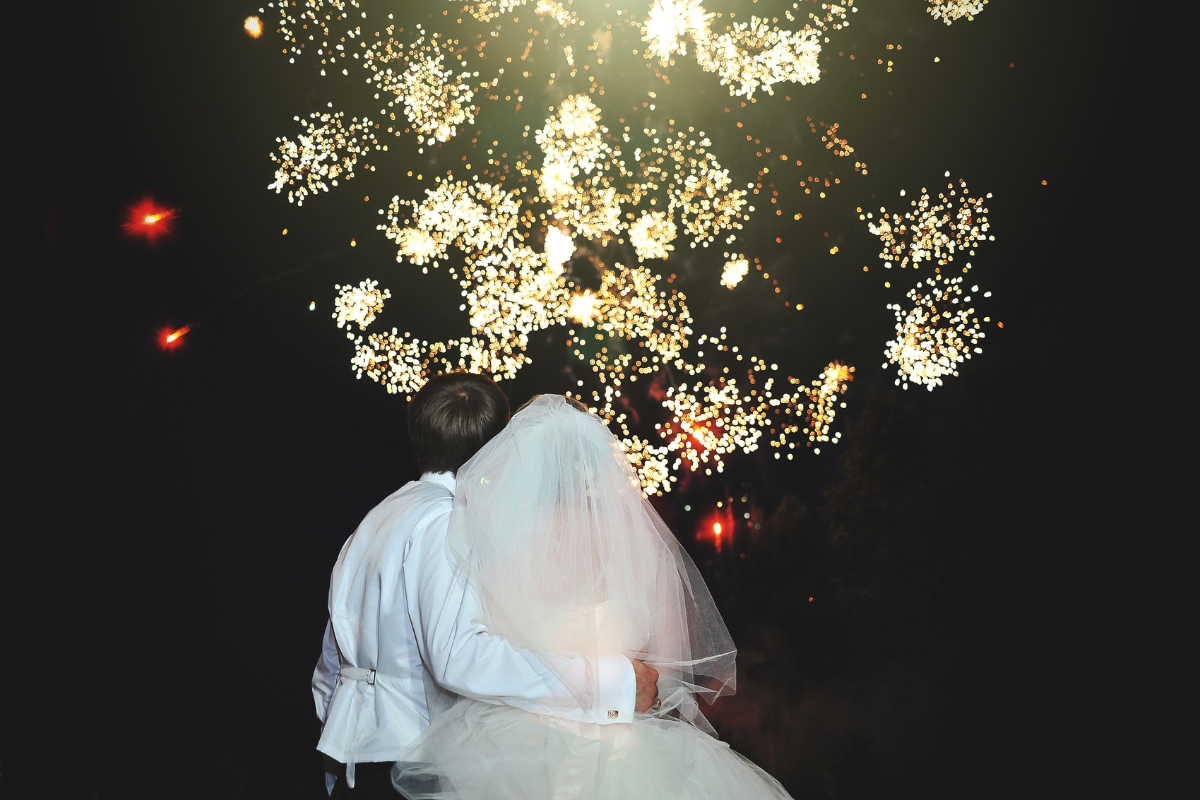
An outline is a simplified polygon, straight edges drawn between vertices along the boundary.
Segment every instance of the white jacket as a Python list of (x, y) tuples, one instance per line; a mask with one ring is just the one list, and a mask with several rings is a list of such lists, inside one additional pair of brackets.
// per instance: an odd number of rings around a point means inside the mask
[(558, 674), (570, 677), (598, 670), (600, 691), (591, 708), (583, 708), (542, 660), (488, 632), (483, 625), (479, 599), (450, 552), (447, 541), (448, 523), (453, 502), (454, 478), (450, 473), (426, 473), (385, 499), (369, 513), (343, 547), (332, 573), (328, 604), (330, 619), (312, 684), (317, 713), (323, 724), (318, 750), (347, 766), (347, 783), (353, 787), (353, 763), (393, 761), (428, 726), (431, 715), (449, 706), (457, 695), (511, 705), (534, 712), (601, 724), (633, 720), (636, 684), (631, 662), (623, 655), (604, 656), (594, 666), (581, 658), (553, 663)]

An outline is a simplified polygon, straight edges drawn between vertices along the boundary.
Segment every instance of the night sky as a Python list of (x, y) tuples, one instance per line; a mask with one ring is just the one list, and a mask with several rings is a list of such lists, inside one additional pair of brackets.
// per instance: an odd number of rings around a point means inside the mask
[[(298, 209), (269, 191), (275, 136), (294, 133), (292, 118), (334, 104), (356, 114), (378, 111), (352, 79), (321, 78), (308, 66), (289, 66), (273, 31), (253, 41), (240, 24), (258, 6), (221, 1), (198, 5), (128, 2), (23, 21), (15, 27), (17, 166), (24, 183), (9, 240), (18, 243), (9, 276), (18, 312), (12, 366), (23, 406), (11, 458), (22, 474), (12, 500), (30, 510), (10, 534), (5, 570), (12, 614), (4, 676), (19, 695), (0, 737), (0, 792), (6, 797), (316, 798), (322, 792), (309, 678), (319, 651), (329, 573), (341, 545), (371, 506), (418, 473), (405, 432), (405, 403), (349, 370), (352, 347), (329, 319), (335, 284), (377, 278), (394, 295), (382, 322), (434, 336), (459, 335), (458, 297), (444, 274), (394, 263), (394, 247), (374, 229), (387, 198), (419, 194), (405, 170), (432, 170), (406, 139), (391, 140), (392, 160)], [(945, 26), (926, 15), (923, 1), (864, 2), (825, 52), (856, 53), (862, 80), (843, 62), (813, 87), (784, 86), (741, 118), (787, 142), (809, 136), (807, 118), (836, 123), (871, 169), (865, 178), (843, 170), (840, 190), (821, 204), (790, 195), (803, 221), (755, 220), (737, 246), (779, 278), (778, 296), (753, 273), (735, 293), (717, 285), (721, 252), (679, 250), (668, 264), (704, 332), (726, 324), (746, 348), (809, 380), (833, 357), (858, 367), (837, 425), (843, 442), (789, 462), (734, 454), (723, 476), (686, 475), (656, 506), (702, 568), (739, 648), (739, 691), (710, 714), (722, 736), (804, 798), (1003, 796), (1049, 759), (1060, 708), (1044, 679), (1069, 643), (1064, 588), (1078, 525), (1076, 474), (1097, 390), (1084, 365), (1096, 343), (1089, 320), (1095, 281), (1126, 257), (1120, 184), (1132, 174), (1129, 131), (1138, 121), (1133, 93), (1141, 39), (1098, 5), (992, 0), (975, 21)], [(900, 208), (899, 190), (943, 189), (947, 170), (989, 200), (993, 242), (980, 247), (969, 281), (991, 291), (984, 349), (935, 391), (900, 390), (879, 363), (895, 320), (888, 309), (920, 275), (883, 270), (856, 206)], [(698, 119), (735, 175), (753, 175), (755, 160), (737, 152), (725, 91), (697, 70), (682, 72), (675, 116)], [(561, 327), (533, 335), (533, 364), (504, 386), (514, 408), (536, 393), (573, 387)], [(121, 231), (128, 208), (146, 197), (178, 211), (171, 234), (151, 244)], [(719, 552), (701, 535), (728, 499), (752, 517)], [(425, 0), (395, 13), (416, 22), (446, 6)], [(192, 324), (178, 349), (160, 348), (161, 332)], [(897, 62), (886, 76), (876, 58)]]

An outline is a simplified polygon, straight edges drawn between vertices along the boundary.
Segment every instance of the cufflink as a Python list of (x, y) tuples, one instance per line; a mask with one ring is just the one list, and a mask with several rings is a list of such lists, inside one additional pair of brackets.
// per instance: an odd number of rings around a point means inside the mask
[(619, 714), (619, 710), (607, 710), (607, 717), (610, 719), (614, 719), (618, 718)]

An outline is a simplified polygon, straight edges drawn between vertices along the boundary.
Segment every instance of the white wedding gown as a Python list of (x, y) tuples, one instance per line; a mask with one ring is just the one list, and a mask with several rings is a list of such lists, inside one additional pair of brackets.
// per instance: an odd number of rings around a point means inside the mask
[[(527, 712), (512, 706), (462, 699), (437, 716), (392, 770), (395, 787), (412, 800), (772, 800), (790, 797), (778, 782), (716, 738), (695, 699), (711, 700), (733, 691), (735, 647), (697, 570), (641, 493), (639, 483), (616, 440), (600, 420), (569, 405), (562, 397), (545, 395), (517, 413), (507, 428), (461, 468), (450, 530), (450, 546), (480, 592), (488, 629), (533, 652), (590, 659), (621, 652), (658, 669), (661, 709), (620, 724), (581, 723)], [(561, 675), (564, 682), (587, 708), (598, 687), (594, 676)]]

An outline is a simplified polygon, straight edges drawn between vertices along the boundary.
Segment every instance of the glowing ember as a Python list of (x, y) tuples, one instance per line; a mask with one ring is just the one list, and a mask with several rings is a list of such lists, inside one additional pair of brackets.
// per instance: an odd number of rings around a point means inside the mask
[(257, 16), (253, 15), (247, 17), (244, 21), (244, 31), (252, 38), (260, 38), (263, 32), (263, 25), (262, 20)]
[(160, 207), (152, 201), (147, 199), (130, 208), (126, 221), (123, 225), (124, 230), (130, 234), (142, 236), (153, 242), (160, 236), (171, 234), (170, 224), (176, 215), (175, 210)]
[(173, 330), (163, 331), (160, 337), (160, 344), (165, 349), (171, 349), (178, 346), (183, 338), (190, 330), (190, 326), (187, 325)]

